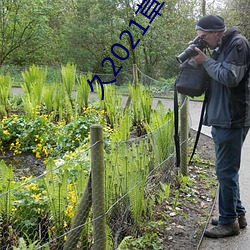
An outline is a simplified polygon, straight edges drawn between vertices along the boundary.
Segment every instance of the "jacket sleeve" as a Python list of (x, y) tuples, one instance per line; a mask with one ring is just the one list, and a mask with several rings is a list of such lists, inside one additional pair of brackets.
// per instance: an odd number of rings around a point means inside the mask
[[(248, 69), (249, 65), (250, 56), (248, 43), (242, 38), (235, 39), (227, 49), (228, 52), (224, 55), (224, 59), (219, 57), (217, 61), (210, 57), (207, 57), (204, 62), (203, 65), (208, 74), (212, 78), (217, 82), (228, 87), (237, 87), (241, 80), (242, 80)], [(220, 60), (224, 60), (221, 63)]]

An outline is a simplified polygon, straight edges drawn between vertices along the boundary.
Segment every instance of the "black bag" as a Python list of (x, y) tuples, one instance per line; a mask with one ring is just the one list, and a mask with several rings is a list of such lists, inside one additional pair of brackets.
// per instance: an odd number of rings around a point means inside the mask
[(181, 68), (180, 72), (176, 80), (175, 85), (177, 92), (181, 93), (181, 94), (190, 96), (192, 97), (197, 96), (201, 96), (205, 91), (207, 87), (208, 75), (203, 66), (204, 65), (199, 65), (191, 58), (181, 64), (180, 68)]
[(178, 118), (179, 120), (178, 107), (178, 92), (184, 95), (187, 95), (192, 97), (197, 96), (201, 96), (204, 92), (205, 95), (202, 107), (199, 125), (191, 157), (190, 158), (189, 163), (191, 162), (195, 152), (198, 142), (202, 126), (202, 122), (204, 114), (207, 101), (207, 96), (208, 92), (207, 89), (209, 77), (203, 66), (204, 65), (199, 65), (191, 58), (181, 64), (181, 70), (175, 82), (174, 99), (174, 114), (175, 134), (174, 136), (176, 152), (176, 166), (180, 168), (180, 149), (179, 132), (178, 134), (179, 127)]

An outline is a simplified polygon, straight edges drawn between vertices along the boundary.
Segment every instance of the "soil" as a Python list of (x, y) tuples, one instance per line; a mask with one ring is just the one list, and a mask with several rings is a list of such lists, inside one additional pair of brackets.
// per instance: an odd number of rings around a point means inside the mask
[[(194, 155), (192, 164), (188, 165), (188, 178), (178, 176), (178, 170), (174, 164), (175, 160), (170, 160), (167, 164), (172, 170), (166, 174), (165, 170), (161, 173), (157, 172), (156, 175), (149, 176), (146, 189), (146, 196), (150, 196), (150, 198), (155, 198), (155, 204), (153, 208), (153, 215), (138, 229), (133, 230), (133, 224), (127, 215), (128, 219), (125, 224), (123, 220), (121, 223), (121, 216), (114, 219), (112, 225), (118, 223), (119, 228), (123, 229), (124, 236), (135, 235), (139, 238), (136, 243), (132, 242), (125, 247), (120, 249), (143, 250), (198, 250), (202, 242), (203, 234), (213, 210), (215, 204), (218, 186), (214, 165), (215, 159), (213, 139), (201, 133), (195, 156)], [(192, 129), (190, 132), (190, 151), (192, 151), (196, 134)], [(171, 182), (170, 192), (166, 192), (163, 187)], [(161, 194), (159, 191), (161, 187), (165, 191)]]
[(38, 176), (42, 174), (45, 170), (45, 166), (43, 162), (43, 159), (37, 159), (34, 154), (30, 153), (21, 153), (23, 154), (13, 156), (13, 152), (8, 152), (3, 155), (0, 156), (0, 160), (4, 160), (4, 161), (6, 165), (10, 165), (13, 167), (14, 177), (16, 181), (20, 179), (20, 177), (24, 177), (22, 176), (28, 177), (32, 175), (33, 176)]
[[(176, 209), (173, 209), (173, 204), (169, 203), (165, 203), (165, 205), (158, 208), (162, 212), (167, 215), (167, 227), (163, 228), (159, 230), (159, 235), (161, 235), (164, 243), (164, 250), (193, 250), (198, 249), (202, 241), (204, 231), (211, 214), (214, 207), (217, 191), (217, 185), (218, 185), (215, 173), (214, 162), (215, 162), (214, 145), (212, 139), (205, 135), (201, 134), (197, 148), (194, 162), (189, 166), (188, 175), (192, 182), (184, 188), (176, 185), (177, 191), (179, 187), (179, 200)], [(190, 145), (192, 147), (196, 132), (191, 131), (191, 137), (192, 139)], [(176, 194), (172, 194), (172, 199), (175, 199)]]

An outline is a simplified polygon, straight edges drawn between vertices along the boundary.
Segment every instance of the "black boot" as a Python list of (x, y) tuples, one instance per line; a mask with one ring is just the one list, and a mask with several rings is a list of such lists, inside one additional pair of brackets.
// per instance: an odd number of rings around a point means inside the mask
[(211, 238), (221, 238), (231, 236), (239, 235), (239, 226), (238, 222), (235, 222), (231, 224), (224, 224), (226, 225), (220, 224), (218, 224), (218, 225), (206, 230), (205, 231), (204, 235)]
[[(240, 215), (238, 217), (238, 221), (240, 229), (244, 229), (247, 225), (247, 221), (246, 220), (245, 214)], [(216, 226), (217, 224), (218, 226), (218, 219), (216, 218), (212, 218), (211, 220), (211, 224)]]

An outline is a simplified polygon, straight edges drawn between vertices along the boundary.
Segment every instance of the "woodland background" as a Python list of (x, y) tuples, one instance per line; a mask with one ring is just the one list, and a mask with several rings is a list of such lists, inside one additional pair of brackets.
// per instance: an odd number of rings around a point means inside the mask
[[(149, 20), (141, 14), (134, 14), (142, 1), (113, 0), (1, 0), (0, 5), (0, 112), (3, 116), (0, 126), (0, 151), (7, 151), (26, 159), (33, 153), (36, 159), (56, 157), (57, 160), (44, 161), (47, 167), (32, 158), (33, 165), (43, 174), (33, 179), (31, 175), (23, 180), (24, 172), (19, 172), (20, 179), (13, 183), (14, 175), (13, 167), (0, 166), (0, 188), (0, 248), (7, 249), (22, 245), (42, 247), (46, 245), (53, 249), (61, 249), (70, 232), (73, 219), (77, 211), (82, 191), (86, 185), (90, 168), (89, 128), (94, 123), (101, 123), (105, 129), (105, 152), (106, 190), (107, 222), (109, 230), (107, 240), (116, 250), (118, 245), (134, 245), (136, 249), (147, 249), (136, 247), (143, 244), (152, 247), (152, 241), (157, 245), (152, 249), (166, 249), (166, 245), (172, 249), (182, 249), (191, 244), (196, 246), (201, 234), (201, 229), (207, 219), (207, 212), (215, 193), (213, 188), (216, 184), (214, 176), (210, 171), (211, 163), (201, 161), (197, 156), (197, 165), (190, 167), (190, 177), (176, 174), (172, 178), (173, 160), (173, 112), (166, 110), (162, 103), (158, 102), (156, 110), (152, 110), (152, 94), (138, 85), (127, 84), (133, 77), (125, 79), (128, 74), (118, 74), (116, 85), (123, 85), (130, 91), (131, 103), (124, 109), (121, 96), (116, 95), (114, 84), (105, 85), (105, 99), (98, 98), (97, 102), (89, 106), (88, 100), (89, 88), (86, 80), (96, 74), (105, 80), (114, 80), (113, 69), (110, 63), (102, 63), (106, 57), (113, 58), (116, 71), (122, 66), (121, 72), (132, 72), (132, 65), (137, 64), (140, 73), (157, 80), (174, 78), (179, 73), (179, 64), (175, 58), (196, 35), (194, 29), (197, 19), (206, 14), (218, 14), (224, 17), (226, 26), (238, 25), (246, 37), (250, 38), (248, 1), (165, 0), (165, 4), (143, 37), (143, 30), (134, 25), (129, 26), (130, 19), (144, 27), (149, 26)], [(92, 221), (86, 224), (79, 220), (81, 227), (87, 228), (80, 242), (74, 241), (82, 246), (91, 246), (93, 241)], [(11, 85), (18, 82), (13, 75), (19, 68), (23, 78), (19, 83), (24, 92), (23, 96), (10, 96)], [(47, 86), (47, 67), (57, 70), (61, 78)], [(129, 50), (129, 58), (124, 49), (118, 48), (119, 54), (127, 60), (120, 60), (111, 53), (111, 48), (114, 43), (119, 43)], [(129, 35), (119, 36), (124, 30), (128, 30), (132, 35), (134, 41), (141, 40), (136, 48), (132, 50)], [(97, 93), (100, 98), (100, 85), (97, 85)], [(202, 152), (208, 151), (206, 143)], [(42, 69), (34, 65), (47, 66)], [(80, 73), (77, 77), (75, 65)]]
[[(227, 27), (234, 25), (239, 26), (246, 37), (250, 39), (249, 14), (249, 0), (239, 0), (210, 1), (202, 0), (167, 0), (160, 12), (161, 16), (155, 18), (146, 34), (142, 37), (142, 30), (134, 25), (129, 26), (130, 18), (146, 28), (149, 23), (149, 19), (139, 13), (135, 15), (138, 5), (143, 1), (129, 0), (31, 0), (2, 0), (0, 4), (0, 63), (2, 70), (8, 65), (13, 65), (23, 67), (33, 64), (51, 66), (59, 66), (68, 62), (76, 64), (78, 69), (83, 72), (89, 72), (103, 74), (113, 73), (111, 65), (106, 62), (102, 68), (102, 60), (107, 57), (112, 57), (117, 68), (122, 65), (124, 72), (132, 69), (132, 64), (137, 64), (144, 73), (156, 79), (162, 78), (167, 79), (177, 75), (179, 66), (175, 57), (187, 47), (188, 42), (196, 38), (194, 27), (199, 17), (208, 14), (218, 14), (223, 16)], [(128, 60), (122, 61), (112, 56), (110, 49), (114, 43), (121, 43), (131, 52)], [(132, 50), (129, 38), (126, 34), (120, 41), (120, 33), (124, 30), (130, 30), (134, 40), (141, 39), (136, 49)]]

